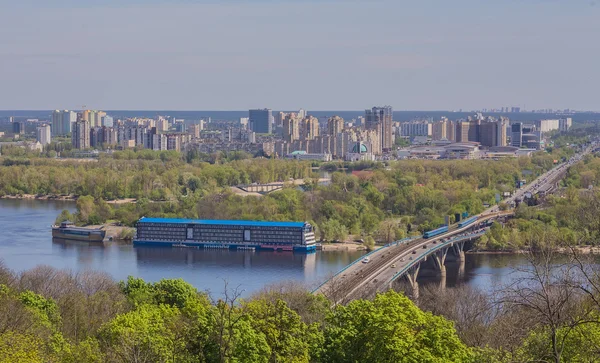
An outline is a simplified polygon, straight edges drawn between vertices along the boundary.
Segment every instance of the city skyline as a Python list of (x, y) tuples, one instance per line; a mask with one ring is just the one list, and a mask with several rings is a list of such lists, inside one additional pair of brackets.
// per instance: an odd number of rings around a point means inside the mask
[(596, 19), (600, 9), (586, 1), (527, 1), (484, 4), (473, 0), (408, 2), (387, 0), (374, 2), (358, 1), (349, 3), (282, 0), (217, 3), (210, 1), (189, 2), (154, 0), (150, 4), (133, 1), (96, 0), (82, 5), (75, 1), (55, 0), (50, 3), (34, 0), (16, 2), (0, 0), (0, 8), (6, 16), (0, 27), (0, 75), (5, 86), (0, 89), (0, 109), (52, 109), (59, 105), (67, 109), (76, 109), (93, 99), (96, 109), (187, 110), (243, 110), (267, 106), (274, 110), (294, 110), (299, 104), (310, 110), (359, 110), (368, 105), (388, 104), (397, 110), (475, 110), (487, 105), (517, 106), (528, 109), (559, 109), (598, 110), (595, 86), (600, 80), (594, 61), (600, 53), (593, 45), (600, 26)]

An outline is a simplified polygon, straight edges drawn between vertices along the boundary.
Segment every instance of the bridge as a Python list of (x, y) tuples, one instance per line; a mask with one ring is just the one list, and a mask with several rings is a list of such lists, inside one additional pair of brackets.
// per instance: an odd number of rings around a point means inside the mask
[[(394, 283), (404, 278), (412, 289), (412, 297), (417, 298), (419, 294), (417, 278), (421, 269), (426, 263), (435, 268), (443, 278), (446, 274), (445, 260), (450, 257), (460, 263), (464, 267), (464, 251), (471, 246), (472, 242), (483, 235), (492, 221), (503, 218), (508, 218), (514, 214), (514, 210), (500, 211), (498, 206), (494, 206), (479, 214), (475, 222), (462, 226), (458, 224), (450, 225), (447, 231), (429, 238), (418, 236), (394, 242), (369, 253), (349, 265), (315, 289), (312, 293), (323, 294), (336, 304), (344, 304), (354, 299), (373, 297), (378, 292), (383, 292), (393, 287)], [(540, 192), (547, 193), (556, 189), (559, 181), (563, 178), (569, 167), (591, 151), (591, 147), (580, 154), (575, 155), (568, 161), (557, 166), (545, 173), (503, 201), (511, 207), (523, 200), (527, 193), (534, 195)]]
[[(305, 184), (305, 179), (291, 179), (286, 182), (278, 182), (259, 184), (260, 183), (247, 184), (243, 184), (237, 185), (231, 188), (236, 188), (244, 192), (248, 193), (252, 193), (267, 194), (275, 191), (280, 190), (289, 185), (294, 186), (300, 186)], [(319, 178), (317, 183), (326, 183), (330, 182), (330, 178)]]

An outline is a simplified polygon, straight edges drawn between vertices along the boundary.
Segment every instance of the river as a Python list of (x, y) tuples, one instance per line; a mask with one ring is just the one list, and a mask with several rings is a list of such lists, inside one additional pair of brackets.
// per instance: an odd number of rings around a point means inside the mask
[[(239, 287), (247, 295), (259, 290), (266, 285), (280, 281), (293, 280), (313, 287), (363, 254), (359, 251), (321, 251), (311, 254), (296, 254), (289, 252), (240, 251), (177, 249), (142, 247), (113, 242), (100, 245), (77, 242), (53, 242), (50, 227), (62, 209), (74, 210), (74, 203), (70, 202), (0, 199), (0, 258), (7, 267), (18, 272), (43, 264), (57, 268), (78, 271), (89, 269), (107, 272), (119, 281), (131, 275), (150, 281), (157, 281), (163, 278), (182, 278), (201, 290), (218, 295), (222, 293), (225, 281), (232, 287)], [(457, 266), (448, 265), (447, 286), (451, 287), (463, 283), (486, 289), (506, 281), (512, 267), (523, 263), (522, 257), (511, 255), (467, 255), (464, 274), (459, 275)], [(435, 283), (437, 278), (423, 278), (425, 283)]]

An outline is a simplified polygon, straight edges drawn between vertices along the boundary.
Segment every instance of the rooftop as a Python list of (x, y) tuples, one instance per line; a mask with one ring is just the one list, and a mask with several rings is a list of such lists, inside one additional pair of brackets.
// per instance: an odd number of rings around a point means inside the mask
[(186, 219), (164, 218), (152, 218), (142, 217), (137, 223), (165, 223), (188, 224), (222, 225), (250, 226), (271, 227), (291, 227), (300, 228), (305, 226), (305, 222), (291, 222), (259, 221), (237, 220), (204, 220)]

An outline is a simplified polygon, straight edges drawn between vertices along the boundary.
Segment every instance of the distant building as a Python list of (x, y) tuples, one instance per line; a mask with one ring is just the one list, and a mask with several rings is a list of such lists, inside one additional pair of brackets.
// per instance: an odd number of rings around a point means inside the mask
[(563, 118), (559, 120), (559, 130), (563, 132), (565, 132), (569, 130), (572, 125), (572, 118)]
[(505, 121), (501, 120), (499, 121), (494, 121), (482, 122), (479, 126), (479, 136), (478, 140), (468, 140), (471, 141), (479, 141), (482, 146), (493, 147), (502, 146), (506, 146), (506, 125)]
[(448, 121), (446, 120), (442, 120), (437, 122), (433, 123), (432, 128), (432, 139), (435, 140), (441, 140), (448, 139), (447, 130), (448, 132), (448, 126), (447, 128)]
[(73, 124), (71, 135), (73, 149), (86, 149), (90, 148), (90, 122), (81, 120), (74, 123)]
[(432, 136), (432, 124), (428, 122), (420, 121), (416, 121), (414, 122), (405, 122), (401, 124), (401, 131), (400, 135), (405, 137), (424, 136)]
[(319, 121), (316, 117), (309, 116), (304, 118), (301, 122), (301, 139), (306, 140), (312, 140), (316, 138), (320, 134)]
[(272, 134), (272, 126), (271, 122), (272, 116), (272, 109), (254, 109), (249, 111), (249, 123), (252, 131), (256, 132), (258, 134)]
[(72, 124), (77, 121), (77, 113), (73, 111), (65, 110), (55, 110), (52, 114), (52, 127), (51, 131), (54, 136), (64, 136), (71, 133), (72, 128)]
[(114, 125), (114, 121), (113, 117), (107, 115), (103, 117), (102, 118), (102, 126), (109, 127), (113, 127)]
[(448, 145), (444, 147), (445, 151), (444, 156), (447, 159), (466, 159), (468, 160), (477, 159), (480, 157), (479, 152), (479, 144), (475, 142), (462, 142)]
[(351, 145), (348, 153), (344, 156), (347, 161), (374, 161), (376, 156), (371, 152), (367, 143), (360, 142), (356, 142)]
[(556, 130), (558, 130), (560, 126), (560, 121), (557, 119), (547, 119), (543, 120), (538, 120), (535, 125), (539, 131), (543, 132), (542, 133), (551, 131)]
[(391, 106), (385, 106), (383, 107), (374, 107), (370, 110), (365, 110), (365, 128), (368, 130), (375, 130), (379, 135), (381, 148), (384, 150), (391, 150), (394, 141), (392, 135), (393, 111)]
[(329, 135), (334, 136), (344, 131), (344, 120), (342, 117), (338, 116), (334, 116), (329, 118), (327, 123), (328, 133)]
[(188, 126), (188, 133), (194, 138), (200, 138), (200, 133), (201, 129), (202, 129), (200, 125), (194, 124)]
[(104, 142), (104, 132), (102, 127), (92, 127), (90, 130), (90, 146), (93, 148), (100, 148), (103, 146)]
[(511, 126), (511, 139), (510, 146), (516, 147), (518, 148), (522, 147), (523, 125), (522, 123), (513, 123)]
[(43, 146), (49, 144), (51, 141), (51, 126), (46, 124), (43, 125), (39, 126), (38, 126), (36, 130), (36, 140)]
[(278, 113), (274, 115), (274, 123), (276, 127), (283, 127), (283, 122), (287, 114), (283, 112), (278, 112)]
[(14, 121), (12, 125), (13, 125), (13, 133), (16, 135), (24, 134), (25, 132), (25, 122), (23, 121)]
[(286, 115), (283, 121), (282, 128), (282, 138), (288, 142), (292, 142), (300, 139), (300, 125), (301, 119), (294, 114), (295, 113), (291, 113)]
[(322, 154), (311, 153), (307, 153), (304, 151), (295, 151), (285, 156), (289, 159), (304, 160), (310, 160), (323, 161), (325, 162), (333, 160), (331, 154), (321, 153)]

